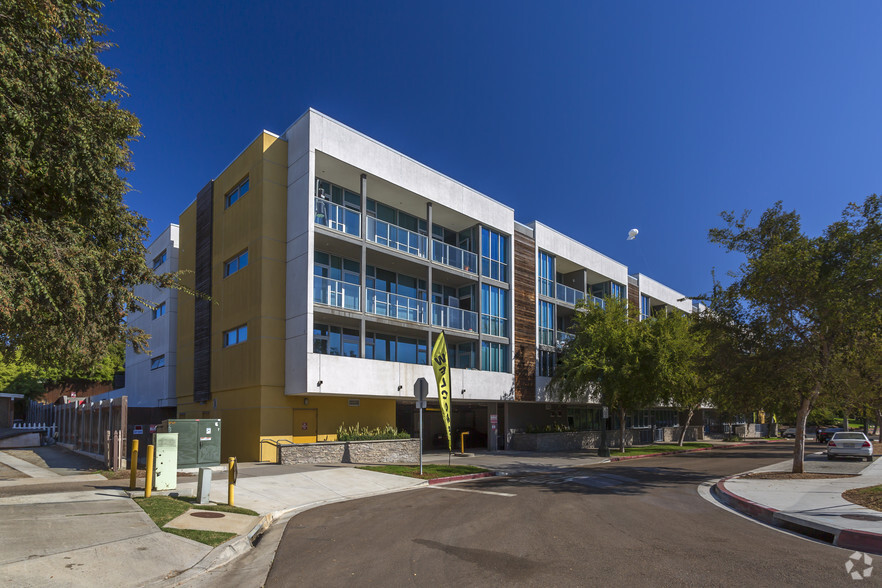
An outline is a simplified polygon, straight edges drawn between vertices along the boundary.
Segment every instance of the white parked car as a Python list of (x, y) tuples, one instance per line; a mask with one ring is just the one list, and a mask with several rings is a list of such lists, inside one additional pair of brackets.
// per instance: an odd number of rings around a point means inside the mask
[(827, 444), (827, 458), (832, 459), (835, 457), (853, 457), (864, 458), (868, 461), (873, 461), (873, 448), (872, 443), (863, 432), (836, 432)]

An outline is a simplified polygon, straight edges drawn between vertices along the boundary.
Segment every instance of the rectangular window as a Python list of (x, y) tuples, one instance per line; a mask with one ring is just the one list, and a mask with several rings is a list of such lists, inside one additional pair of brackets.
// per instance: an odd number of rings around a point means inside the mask
[(482, 265), (481, 270), (483, 276), (503, 282), (507, 281), (507, 239), (506, 237), (484, 227), (482, 227), (481, 232)]
[(224, 277), (231, 275), (242, 269), (248, 265), (248, 252), (247, 250), (235, 256), (224, 264)]
[(481, 320), (483, 333), (503, 337), (507, 337), (507, 315), (508, 311), (507, 300), (507, 291), (500, 288), (483, 284), (482, 289)]
[(166, 303), (164, 302), (156, 306), (152, 311), (152, 317), (154, 320), (162, 316), (166, 313)]
[(228, 208), (247, 193), (249, 189), (249, 180), (247, 177), (225, 196), (225, 208)]
[(538, 306), (539, 343), (543, 345), (553, 346), (555, 344), (554, 337), (554, 326), (555, 322), (554, 313), (554, 304), (540, 300)]
[(537, 373), (540, 376), (545, 377), (549, 377), (553, 376), (554, 370), (556, 363), (556, 353), (550, 351), (540, 350), (538, 358)]
[(150, 369), (153, 370), (161, 368), (165, 366), (165, 356), (161, 355), (151, 359), (151, 364)]
[(419, 339), (367, 332), (365, 343), (365, 358), (370, 359), (424, 365), (428, 365), (428, 348), (426, 342)]
[(650, 300), (648, 296), (641, 294), (640, 304), (640, 308), (641, 320), (645, 319), (650, 317), (651, 311)]
[(163, 264), (167, 259), (167, 251), (163, 250), (161, 254), (154, 258), (153, 263), (153, 269), (155, 270)]
[(554, 281), (555, 271), (555, 257), (540, 250), (539, 255), (538, 271), (539, 281), (539, 293), (544, 296), (555, 297), (555, 285)]
[(485, 342), (482, 342), (482, 370), (486, 371), (501, 372), (508, 372), (508, 345), (496, 343)]
[(313, 331), (313, 352), (315, 353), (349, 357), (359, 357), (359, 334), (358, 330), (343, 328), (337, 326), (321, 324), (314, 324)]
[(245, 342), (247, 339), (247, 325), (243, 325), (224, 332), (223, 335), (223, 343), (224, 347), (230, 346)]

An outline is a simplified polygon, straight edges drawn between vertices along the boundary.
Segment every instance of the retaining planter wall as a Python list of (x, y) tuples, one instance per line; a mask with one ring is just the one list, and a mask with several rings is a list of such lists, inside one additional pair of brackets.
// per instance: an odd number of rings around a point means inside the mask
[(280, 464), (327, 463), (354, 463), (367, 464), (390, 463), (419, 463), (419, 439), (400, 439), (399, 440), (367, 441), (326, 442), (280, 446)]

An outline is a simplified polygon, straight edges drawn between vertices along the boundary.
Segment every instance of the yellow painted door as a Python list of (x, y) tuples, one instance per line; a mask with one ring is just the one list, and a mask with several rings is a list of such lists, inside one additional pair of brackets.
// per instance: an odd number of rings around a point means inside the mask
[(293, 441), (296, 443), (313, 443), (317, 442), (317, 409), (294, 409), (294, 422)]

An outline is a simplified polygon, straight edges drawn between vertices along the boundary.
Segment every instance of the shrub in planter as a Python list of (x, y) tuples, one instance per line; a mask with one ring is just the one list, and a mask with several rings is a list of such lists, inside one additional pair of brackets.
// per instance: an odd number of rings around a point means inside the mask
[(337, 441), (344, 441), (390, 440), (399, 439), (411, 439), (411, 434), (405, 431), (398, 431), (397, 428), (389, 424), (382, 427), (372, 428), (361, 428), (359, 423), (353, 426), (346, 427), (344, 423), (339, 426), (337, 430)]

